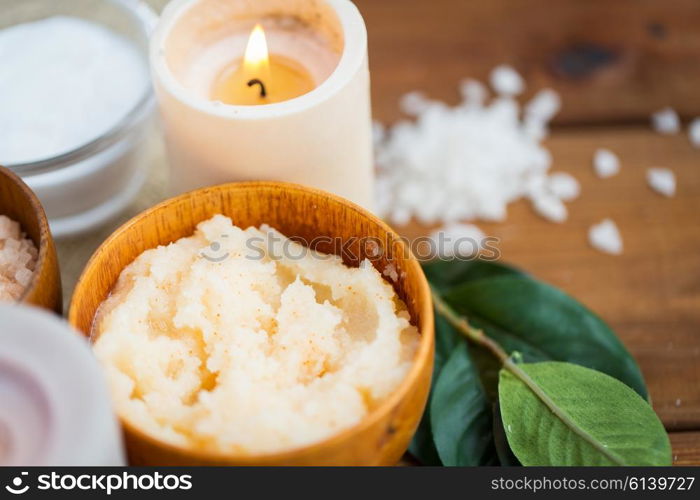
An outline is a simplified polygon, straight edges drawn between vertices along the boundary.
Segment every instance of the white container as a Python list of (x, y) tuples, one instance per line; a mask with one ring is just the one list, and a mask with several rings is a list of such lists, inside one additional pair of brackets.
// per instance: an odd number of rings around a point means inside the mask
[(76, 333), (63, 321), (54, 315), (39, 309), (16, 305), (0, 305), (0, 434), (0, 465), (29, 466), (120, 466), (126, 464), (120, 429), (111, 404), (108, 387), (101, 368), (85, 338)]
[[(94, 229), (115, 217), (130, 204), (145, 182), (149, 170), (147, 143), (153, 124), (154, 97), (149, 84), (140, 98), (118, 123), (99, 137), (63, 154), (38, 161), (5, 165), (19, 175), (34, 190), (45, 209), (54, 237), (74, 235)], [(130, 40), (140, 51), (146, 64), (149, 36), (157, 20), (156, 14), (142, 2), (135, 0), (72, 0), (68, 2), (57, 2), (53, 0), (0, 0), (0, 29), (56, 16), (70, 16), (101, 24)]]
[[(223, 182), (247, 180), (279, 180), (309, 185), (336, 193), (368, 208), (372, 208), (373, 176), (370, 94), (366, 28), (358, 9), (348, 0), (174, 0), (165, 9), (151, 42), (151, 63), (153, 78), (163, 122), (172, 170), (171, 179), (174, 193)], [(192, 69), (215, 74), (218, 68), (209, 68), (206, 61), (212, 47), (248, 33), (259, 22), (269, 33), (270, 52), (294, 58), (312, 72), (322, 55), (313, 49), (295, 51), (294, 46), (303, 47), (305, 42), (294, 43), (295, 37), (302, 38), (310, 32), (322, 39), (337, 56), (337, 63), (325, 80), (309, 93), (284, 102), (255, 106), (226, 105), (209, 99), (189, 83)], [(229, 63), (242, 56), (243, 44), (232, 43)]]

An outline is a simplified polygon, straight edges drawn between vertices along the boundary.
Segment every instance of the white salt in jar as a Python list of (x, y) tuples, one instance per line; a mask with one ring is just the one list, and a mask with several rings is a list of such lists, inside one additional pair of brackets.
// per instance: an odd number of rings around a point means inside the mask
[(0, 64), (3, 68), (0, 78), (0, 163), (16, 172), (35, 192), (45, 207), (54, 237), (67, 236), (90, 230), (118, 215), (132, 201), (143, 185), (148, 174), (147, 141), (153, 121), (153, 99), (148, 70), (147, 55), (148, 37), (158, 17), (144, 3), (134, 0), (73, 0), (69, 2), (57, 2), (53, 0), (0, 0)]

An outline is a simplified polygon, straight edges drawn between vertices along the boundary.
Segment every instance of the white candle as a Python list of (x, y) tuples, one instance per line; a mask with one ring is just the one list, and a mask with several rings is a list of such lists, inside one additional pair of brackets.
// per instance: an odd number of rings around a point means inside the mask
[[(155, 86), (165, 130), (172, 170), (172, 188), (177, 192), (218, 183), (241, 180), (277, 180), (301, 183), (334, 192), (366, 207), (372, 208), (373, 176), (367, 35), (362, 17), (350, 0), (175, 0), (166, 7), (151, 43), (151, 60)], [(301, 96), (268, 104), (263, 100), (257, 105), (224, 104), (216, 99), (215, 84), (222, 72), (236, 70), (235, 64), (241, 64), (249, 36), (257, 23), (264, 29), (272, 65), (276, 58), (293, 62), (312, 78), (314, 88)], [(275, 92), (274, 70), (266, 83)]]

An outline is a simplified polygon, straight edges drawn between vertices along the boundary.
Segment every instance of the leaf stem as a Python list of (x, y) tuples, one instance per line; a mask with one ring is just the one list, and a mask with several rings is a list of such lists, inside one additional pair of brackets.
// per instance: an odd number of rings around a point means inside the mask
[(483, 330), (475, 328), (469, 324), (468, 320), (454, 311), (442, 298), (437, 290), (432, 288), (432, 296), (434, 305), (438, 313), (443, 316), (446, 320), (464, 336), (471, 341), (487, 349), (500, 361), (505, 365), (509, 358), (509, 356), (497, 342), (486, 336)]
[(514, 376), (523, 382), (542, 402), (553, 414), (563, 422), (574, 432), (612, 462), (621, 465), (625, 465), (622, 461), (581, 428), (565, 413), (555, 403), (528, 374), (517, 365), (500, 345), (485, 334), (483, 330), (472, 327), (466, 318), (453, 310), (442, 298), (437, 290), (432, 288), (433, 301), (437, 312), (441, 315), (467, 339), (487, 349), (502, 363), (504, 368), (511, 372)]

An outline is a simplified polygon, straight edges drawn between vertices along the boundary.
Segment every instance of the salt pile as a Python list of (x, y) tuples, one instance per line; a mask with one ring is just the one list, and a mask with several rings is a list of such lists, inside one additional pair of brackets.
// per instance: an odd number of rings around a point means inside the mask
[(31, 281), (37, 261), (38, 253), (34, 243), (22, 234), (19, 224), (4, 215), (0, 215), (0, 301), (18, 301)]
[(447, 223), (465, 220), (503, 221), (507, 217), (507, 204), (523, 197), (528, 198), (538, 214), (553, 222), (563, 222), (567, 217), (566, 201), (578, 196), (578, 182), (571, 176), (550, 177), (551, 155), (539, 142), (547, 135), (547, 124), (560, 107), (560, 99), (553, 90), (541, 90), (522, 110), (512, 96), (524, 90), (524, 82), (512, 68), (500, 66), (491, 74), (491, 82), (498, 95), (487, 103), (488, 90), (476, 80), (466, 80), (461, 87), (463, 102), (455, 107), (426, 98), (421, 92), (412, 92), (402, 98), (401, 107), (407, 115), (415, 117), (415, 121), (401, 121), (386, 131), (377, 125), (375, 136), (376, 160), (378, 167), (377, 197), (378, 213), (397, 225), (403, 225), (413, 217), (425, 224)]

